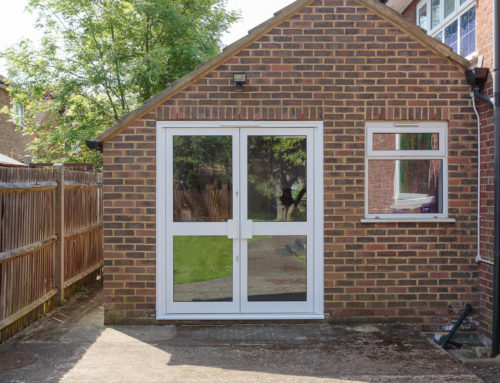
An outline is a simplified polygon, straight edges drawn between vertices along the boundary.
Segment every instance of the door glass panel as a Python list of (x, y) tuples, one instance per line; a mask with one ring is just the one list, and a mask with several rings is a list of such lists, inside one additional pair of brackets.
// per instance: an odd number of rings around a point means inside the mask
[(232, 136), (173, 136), (173, 197), (173, 210), (174, 222), (224, 222), (232, 218)]
[(289, 221), (306, 221), (306, 142), (306, 137), (302, 136), (248, 136), (248, 218), (257, 221), (274, 221), (278, 222)]
[(248, 241), (248, 301), (307, 301), (307, 253), (306, 248), (307, 236), (257, 236)]
[(175, 236), (173, 241), (174, 265), (174, 302), (199, 302), (222, 301), (232, 301), (233, 293), (233, 240), (218, 236)]

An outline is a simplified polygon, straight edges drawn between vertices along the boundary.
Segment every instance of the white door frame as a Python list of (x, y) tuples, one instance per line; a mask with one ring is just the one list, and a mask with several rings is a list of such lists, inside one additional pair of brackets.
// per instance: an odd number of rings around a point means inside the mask
[[(323, 121), (157, 121), (156, 150), (157, 167), (156, 188), (156, 316), (157, 320), (209, 319), (218, 320), (257, 319), (324, 319), (324, 302), (323, 205)], [(177, 132), (182, 129), (183, 134), (189, 134), (190, 128), (196, 128), (196, 134), (200, 135), (200, 129), (207, 129), (206, 135), (219, 134), (222, 130), (216, 131), (221, 128), (251, 128), (252, 135), (261, 127), (263, 134), (282, 135), (287, 135), (295, 128), (309, 128), (312, 132), (307, 136), (313, 138), (312, 142), (308, 138), (308, 152), (312, 148), (313, 161), (308, 161), (308, 178), (314, 179), (314, 187), (313, 198), (308, 198), (308, 214), (314, 214), (312, 239), (314, 246), (308, 246), (308, 272), (308, 294), (312, 294), (311, 305), (306, 311), (292, 312), (283, 307), (272, 313), (265, 313), (253, 312), (244, 314), (236, 312), (228, 306), (228, 313), (209, 313), (199, 314), (192, 311), (187, 303), (184, 312), (173, 312), (170, 304), (173, 293), (167, 289), (168, 272), (172, 272), (167, 265), (167, 248), (166, 231), (172, 212), (167, 212), (167, 199), (171, 193), (167, 184), (167, 175), (172, 162), (168, 149), (169, 131), (173, 129)], [(238, 265), (233, 260), (233, 282), (237, 272), (241, 273)], [(235, 195), (238, 188), (235, 184), (233, 188), (233, 200), (235, 204), (239, 198)], [(240, 288), (233, 283), (233, 290)], [(220, 223), (221, 231), (226, 223)], [(233, 147), (233, 151), (238, 152), (239, 148)], [(237, 209), (233, 209), (233, 214), (237, 214)], [(233, 295), (233, 301), (236, 302), (237, 297)], [(269, 308), (276, 306), (274, 301)], [(310, 258), (309, 247), (313, 253)], [(233, 172), (238, 170), (233, 165)], [(291, 230), (286, 234), (294, 234)], [(309, 204), (313, 205), (311, 210)]]

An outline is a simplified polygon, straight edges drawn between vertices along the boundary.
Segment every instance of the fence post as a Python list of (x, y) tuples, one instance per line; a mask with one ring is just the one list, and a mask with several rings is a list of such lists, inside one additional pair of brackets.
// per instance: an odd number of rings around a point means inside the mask
[(56, 196), (55, 213), (56, 231), (57, 239), (56, 244), (55, 267), (55, 275), (57, 291), (57, 304), (61, 306), (64, 302), (64, 239), (65, 235), (64, 212), (64, 168), (62, 164), (54, 164), (54, 169), (56, 173), (56, 179), (57, 183)]

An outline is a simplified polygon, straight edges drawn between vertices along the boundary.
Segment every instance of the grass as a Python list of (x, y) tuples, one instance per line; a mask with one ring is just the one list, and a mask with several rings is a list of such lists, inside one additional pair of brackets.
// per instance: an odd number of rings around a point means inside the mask
[(232, 275), (232, 239), (216, 236), (178, 236), (174, 238), (174, 285), (177, 285), (196, 282), (216, 279)]
[[(232, 275), (233, 240), (225, 237), (217, 236), (176, 236), (173, 243), (174, 249), (174, 285), (205, 281), (230, 276)], [(268, 236), (258, 236), (248, 240), (248, 243), (259, 241), (269, 237)]]

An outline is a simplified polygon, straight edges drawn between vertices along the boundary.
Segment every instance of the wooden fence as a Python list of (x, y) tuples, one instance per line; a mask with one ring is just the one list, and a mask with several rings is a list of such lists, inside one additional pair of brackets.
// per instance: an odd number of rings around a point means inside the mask
[(102, 183), (100, 175), (66, 170), (57, 165), (52, 169), (0, 168), (0, 331), (5, 339), (4, 329), (18, 323), (20, 328), (25, 327), (19, 321), (55, 299), (58, 304), (64, 303), (65, 289), (102, 268), (103, 263), (102, 240)]

